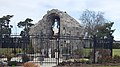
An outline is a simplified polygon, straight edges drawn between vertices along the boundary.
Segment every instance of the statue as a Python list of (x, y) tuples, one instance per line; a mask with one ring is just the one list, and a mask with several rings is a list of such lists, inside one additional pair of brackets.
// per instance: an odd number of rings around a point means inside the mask
[(57, 35), (59, 32), (59, 24), (56, 18), (55, 21), (53, 25), (52, 24), (52, 29), (54, 33), (52, 34)]

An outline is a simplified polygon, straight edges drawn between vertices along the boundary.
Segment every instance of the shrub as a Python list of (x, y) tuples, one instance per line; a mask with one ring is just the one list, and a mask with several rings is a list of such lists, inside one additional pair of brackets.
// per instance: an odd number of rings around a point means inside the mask
[(99, 51), (99, 55), (101, 55), (103, 57), (110, 56), (110, 50), (108, 49), (98, 49), (95, 51)]
[(120, 63), (120, 56), (116, 55), (113, 57), (113, 62), (116, 63)]
[(17, 61), (9, 61), (8, 64), (8, 66), (16, 66), (17, 65)]
[(108, 56), (104, 56), (100, 58), (98, 58), (98, 63), (120, 63), (120, 56), (116, 55), (114, 57)]
[[(98, 61), (96, 62), (101, 63), (111, 63), (112, 61), (112, 57), (110, 55), (110, 50), (108, 49), (96, 49), (96, 52), (98, 52), (98, 57), (97, 55)], [(90, 55), (93, 60), (94, 54), (93, 50), (90, 54)]]
[(113, 43), (113, 47), (112, 45), (113, 49), (120, 49), (120, 44), (118, 43)]
[(111, 56), (102, 56), (104, 57), (99, 57), (98, 59), (98, 63), (112, 63), (113, 59)]
[(31, 43), (27, 48), (27, 53), (29, 54), (33, 54), (34, 52), (34, 48)]
[(9, 54), (9, 53), (5, 55), (7, 57), (7, 61), (10, 61), (12, 57), (16, 56), (13, 54)]
[(24, 63), (29, 61), (31, 59), (25, 54), (23, 55), (22, 56), (22, 60)]
[(77, 58), (82, 58), (83, 57), (83, 53), (84, 53), (83, 49), (77, 49), (73, 51), (73, 55), (74, 55), (78, 56), (76, 55), (80, 56)]

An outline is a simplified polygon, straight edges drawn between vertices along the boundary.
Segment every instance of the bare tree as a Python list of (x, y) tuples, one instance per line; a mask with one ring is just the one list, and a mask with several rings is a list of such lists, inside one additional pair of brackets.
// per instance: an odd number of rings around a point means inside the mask
[[(81, 22), (83, 23), (83, 27), (85, 28), (84, 32), (87, 36), (87, 37), (91, 37), (93, 35), (97, 32), (97, 27), (101, 26), (107, 21), (104, 17), (103, 15), (105, 14), (102, 12), (98, 12), (96, 13), (95, 11), (85, 10), (80, 17)], [(86, 34), (86, 33), (87, 33), (88, 34)]]

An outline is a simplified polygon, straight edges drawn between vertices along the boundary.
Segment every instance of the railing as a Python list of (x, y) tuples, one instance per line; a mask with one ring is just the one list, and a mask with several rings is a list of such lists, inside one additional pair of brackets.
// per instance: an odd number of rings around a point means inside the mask
[[(0, 57), (1, 59), (5, 58), (5, 62), (7, 57), (8, 58), (9, 56), (13, 58), (18, 57), (25, 57), (24, 60), (22, 59), (24, 58), (16, 58), (15, 61), (18, 59), (18, 60), (22, 60), (21, 62), (26, 61), (39, 62), (37, 63), (45, 64), (43, 63), (52, 64), (50, 63), (58, 64), (64, 61), (72, 59), (78, 59), (83, 58), (92, 59), (92, 62), (97, 62), (96, 59), (96, 55), (97, 57), (99, 56), (95, 54), (101, 51), (97, 49), (105, 49), (110, 50), (110, 54), (112, 57), (112, 48), (113, 38), (104, 39), (100, 39), (95, 37), (87, 39), (83, 39), (82, 37), (74, 36), (59, 36), (59, 38), (55, 36), (39, 35), (29, 35), (28, 37), (24, 37), (17, 35), (11, 35), (11, 37), (7, 38), (1, 38), (0, 41)], [(25, 55), (27, 56), (24, 56)]]

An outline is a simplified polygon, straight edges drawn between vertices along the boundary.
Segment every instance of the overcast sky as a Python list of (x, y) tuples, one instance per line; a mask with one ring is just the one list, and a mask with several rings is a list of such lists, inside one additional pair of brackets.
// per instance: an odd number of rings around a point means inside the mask
[(113, 29), (117, 29), (116, 30), (114, 33), (115, 40), (120, 40), (120, 0), (0, 0), (0, 17), (1, 17), (5, 15), (14, 15), (14, 16), (11, 20), (11, 24), (14, 26), (13, 31), (14, 29), (13, 33), (19, 33), (20, 31), (20, 29), (15, 29), (18, 28), (14, 25), (17, 25), (18, 22), (27, 19), (25, 18), (30, 18), (34, 20), (33, 23), (37, 23), (41, 18), (42, 20), (42, 16), (46, 14), (47, 10), (50, 10), (54, 8), (54, 9), (58, 9), (62, 11), (66, 11), (67, 13), (73, 17), (78, 20), (80, 16), (85, 9), (88, 9), (94, 11), (101, 11), (105, 13), (104, 15), (106, 19), (107, 19), (114, 22), (115, 23), (113, 27)]

